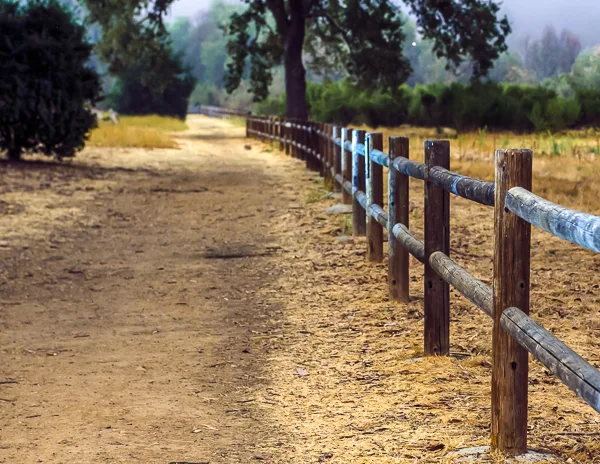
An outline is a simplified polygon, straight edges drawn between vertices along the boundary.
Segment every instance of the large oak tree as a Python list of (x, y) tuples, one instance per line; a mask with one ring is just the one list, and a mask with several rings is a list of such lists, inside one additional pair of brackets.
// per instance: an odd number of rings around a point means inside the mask
[[(341, 64), (350, 78), (362, 87), (394, 89), (406, 81), (411, 72), (410, 64), (403, 54), (404, 33), (402, 16), (398, 6), (388, 0), (245, 0), (248, 6), (244, 13), (232, 15), (228, 31), (230, 35), (229, 52), (232, 59), (228, 66), (228, 91), (239, 86), (248, 56), (250, 60), (250, 77), (252, 89), (257, 100), (266, 98), (272, 67), (283, 62), (285, 73), (288, 117), (305, 119), (308, 112), (305, 94), (306, 88), (306, 76), (302, 52), (309, 52), (309, 59)], [(505, 38), (510, 31), (509, 20), (497, 17), (499, 6), (492, 0), (403, 0), (415, 17), (423, 37), (433, 40), (435, 54), (448, 59), (450, 65), (458, 66), (467, 56), (473, 62), (473, 77), (485, 75), (499, 54), (506, 50)]]
[[(395, 89), (407, 79), (411, 72), (410, 64), (403, 54), (404, 33), (402, 16), (398, 6), (389, 0), (244, 0), (247, 5), (245, 12), (233, 14), (227, 29), (230, 38), (228, 48), (230, 59), (225, 87), (230, 91), (238, 87), (248, 66), (252, 92), (259, 101), (267, 97), (273, 67), (284, 64), (285, 72), (288, 117), (303, 119), (307, 118), (305, 58), (314, 63), (327, 63), (342, 68), (352, 80), (362, 87)], [(457, 66), (467, 58), (473, 63), (473, 77), (485, 76), (497, 57), (507, 49), (505, 41), (510, 29), (507, 18), (498, 18), (499, 6), (495, 0), (403, 0), (415, 17), (422, 37), (433, 41), (435, 54), (448, 60), (450, 66)], [(146, 41), (155, 41), (164, 33), (163, 17), (174, 0), (85, 0), (93, 19), (101, 24), (104, 30), (103, 55), (119, 66)]]

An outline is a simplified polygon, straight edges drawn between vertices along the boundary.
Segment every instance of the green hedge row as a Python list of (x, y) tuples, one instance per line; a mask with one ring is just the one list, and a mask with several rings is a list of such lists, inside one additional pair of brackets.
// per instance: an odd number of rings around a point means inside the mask
[[(553, 90), (538, 86), (530, 86), (489, 82), (420, 85), (413, 87), (403, 86), (395, 92), (367, 92), (359, 90), (346, 81), (320, 83), (309, 83), (307, 92), (312, 119), (323, 122), (335, 122), (343, 125), (364, 124), (374, 127), (407, 124), (434, 127), (451, 127), (463, 132), (486, 127), (491, 130), (507, 130), (519, 132), (556, 131), (583, 125), (600, 125), (600, 90), (578, 90), (573, 98), (564, 98), (557, 95)], [(283, 115), (285, 110), (285, 100), (268, 100), (257, 107), (258, 113)]]

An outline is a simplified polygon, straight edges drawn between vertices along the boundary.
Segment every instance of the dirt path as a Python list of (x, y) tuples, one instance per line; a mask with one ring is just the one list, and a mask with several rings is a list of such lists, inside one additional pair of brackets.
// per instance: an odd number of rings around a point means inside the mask
[(256, 291), (273, 281), (272, 264), (278, 243), (270, 236), (269, 221), (274, 212), (296, 201), (287, 184), (297, 176), (306, 176), (299, 165), (255, 150), (244, 150), (243, 130), (214, 119), (190, 118), (191, 130), (180, 138), (181, 150), (129, 151), (86, 150), (71, 166), (35, 164), (1, 166), (0, 188), (0, 350), (0, 463), (193, 462), (252, 462), (255, 444), (265, 430), (261, 416), (254, 413), (249, 394), (262, 382), (263, 354), (253, 352), (250, 341), (274, 308), (256, 301)]
[[(191, 117), (189, 131), (179, 137), (180, 150), (85, 150), (72, 165), (30, 163), (0, 167), (0, 463), (197, 463), (342, 464), (441, 463), (455, 449), (489, 444), (491, 323), (455, 290), (451, 294), (451, 357), (422, 359), (422, 266), (411, 260), (411, 303), (391, 304), (387, 299), (386, 265), (366, 263), (364, 239), (348, 238), (348, 219), (323, 213), (334, 201), (302, 163), (254, 141), (244, 141), (242, 129), (215, 119)], [(600, 326), (599, 256), (534, 230), (532, 244), (532, 316), (599, 367)], [(538, 363), (531, 362), (529, 384), (529, 447), (551, 450), (565, 463), (600, 463), (600, 418)], [(478, 278), (491, 282), (493, 211), (453, 197), (451, 255)], [(411, 227), (419, 237), (422, 229), (422, 184), (411, 184)]]

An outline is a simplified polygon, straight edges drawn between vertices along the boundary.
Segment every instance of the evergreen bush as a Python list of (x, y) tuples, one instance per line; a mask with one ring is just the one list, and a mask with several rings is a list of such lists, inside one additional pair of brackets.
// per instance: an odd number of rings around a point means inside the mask
[(2, 36), (0, 43), (0, 151), (6, 151), (10, 158), (17, 159), (25, 152), (38, 152), (61, 159), (71, 157), (84, 146), (87, 135), (96, 123), (96, 117), (90, 109), (100, 98), (100, 83), (97, 74), (86, 66), (91, 54), (92, 48), (85, 39), (85, 30), (54, 0), (33, 0), (24, 4), (17, 1), (0, 0), (0, 29)]

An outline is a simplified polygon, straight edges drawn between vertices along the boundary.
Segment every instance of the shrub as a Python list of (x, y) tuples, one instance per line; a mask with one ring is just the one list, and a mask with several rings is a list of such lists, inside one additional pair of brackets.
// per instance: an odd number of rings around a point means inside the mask
[(3, 35), (0, 44), (0, 150), (6, 150), (10, 158), (17, 159), (26, 151), (53, 155), (60, 159), (72, 156), (84, 146), (87, 132), (96, 124), (96, 118), (89, 109), (99, 100), (100, 86), (98, 75), (85, 66), (93, 48), (85, 41), (85, 29), (74, 22), (71, 16), (54, 0), (35, 0), (23, 5), (16, 1), (0, 1), (0, 29)]
[[(600, 89), (580, 89), (571, 97), (560, 96), (551, 86), (534, 86), (498, 83), (490, 81), (483, 82), (419, 85), (412, 88), (403, 86), (393, 93), (377, 91), (367, 92), (359, 90), (345, 80), (339, 82), (309, 83), (307, 93), (312, 119), (323, 122), (333, 122), (343, 125), (395, 126), (406, 123), (419, 126), (438, 127), (450, 127), (460, 131), (476, 130), (482, 128), (520, 132), (533, 132), (558, 131), (584, 124), (600, 125)], [(283, 115), (285, 103), (285, 98), (279, 100), (269, 100), (259, 107), (259, 113)]]
[(195, 78), (182, 66), (180, 57), (174, 57), (169, 48), (161, 45), (152, 51), (152, 55), (146, 56), (142, 54), (133, 65), (122, 70), (117, 79), (115, 84), (107, 96), (107, 102), (109, 106), (116, 109), (120, 114), (137, 115), (155, 114), (185, 119), (188, 109), (188, 101), (196, 83)]

